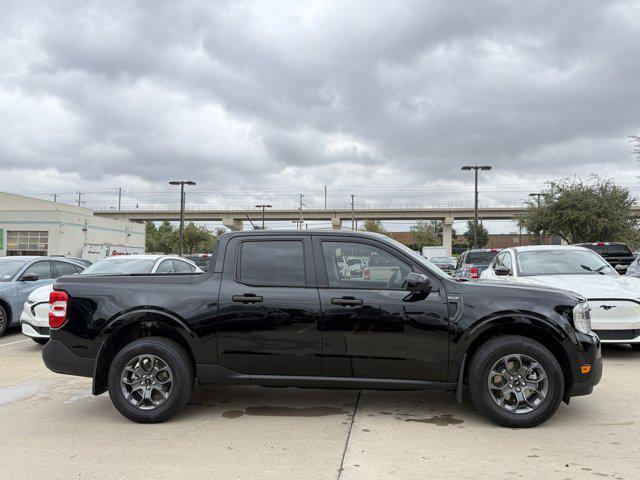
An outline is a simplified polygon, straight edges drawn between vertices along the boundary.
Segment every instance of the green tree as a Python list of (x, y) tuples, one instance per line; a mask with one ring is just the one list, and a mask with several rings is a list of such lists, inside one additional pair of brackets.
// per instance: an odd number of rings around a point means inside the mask
[(542, 232), (559, 235), (569, 243), (575, 243), (597, 241), (617, 241), (629, 235), (637, 226), (637, 221), (630, 211), (635, 202), (628, 189), (617, 186), (611, 179), (605, 180), (595, 176), (588, 183), (579, 178), (566, 178), (556, 181), (547, 182), (547, 188), (542, 192), (539, 209), (536, 201), (531, 200), (527, 202), (529, 209), (518, 218), (518, 224), (530, 232)]
[(436, 246), (442, 244), (442, 237), (439, 238), (436, 232), (436, 229), (430, 221), (419, 220), (415, 225), (410, 227), (411, 233), (412, 231), (414, 242), (409, 247), (419, 251), (424, 246)]
[[(478, 222), (477, 243), (477, 248), (482, 248), (488, 244), (489, 238), (487, 229), (483, 226), (482, 222)], [(467, 229), (464, 235), (467, 241), (467, 244), (473, 246), (475, 222), (471, 220), (467, 222)]]
[(169, 221), (165, 221), (157, 228), (156, 237), (156, 251), (158, 251), (167, 254), (177, 252), (178, 238), (178, 231)]
[(388, 233), (384, 227), (381, 221), (377, 220), (371, 220), (369, 219), (364, 221), (363, 227), (360, 229), (363, 231), (379, 233), (384, 234)]
[(188, 254), (199, 253), (207, 253), (211, 251), (215, 240), (218, 236), (212, 232), (204, 225), (197, 225), (191, 222), (184, 228), (184, 244), (185, 250)]

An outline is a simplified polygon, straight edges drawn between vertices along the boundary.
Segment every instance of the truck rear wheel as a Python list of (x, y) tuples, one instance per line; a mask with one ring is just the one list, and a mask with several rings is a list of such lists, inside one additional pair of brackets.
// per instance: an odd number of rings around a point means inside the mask
[(521, 336), (504, 336), (490, 339), (476, 351), (471, 361), (468, 378), (468, 382), (473, 401), (479, 410), (496, 423), (507, 427), (524, 428), (536, 426), (546, 421), (555, 413), (561, 402), (564, 390), (564, 379), (561, 367), (553, 354), (541, 344), (529, 338)]
[(109, 368), (108, 383), (109, 394), (112, 402), (119, 412), (129, 419), (141, 423), (158, 423), (168, 420), (181, 410), (189, 399), (193, 387), (194, 375), (192, 363), (186, 351), (174, 341), (160, 337), (145, 337), (128, 344), (116, 354)]

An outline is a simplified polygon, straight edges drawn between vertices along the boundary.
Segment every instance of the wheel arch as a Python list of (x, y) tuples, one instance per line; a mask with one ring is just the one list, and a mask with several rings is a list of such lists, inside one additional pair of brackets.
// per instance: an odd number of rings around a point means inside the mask
[(495, 337), (507, 335), (517, 335), (529, 338), (538, 342), (548, 349), (558, 361), (561, 367), (565, 382), (563, 398), (566, 402), (573, 382), (572, 364), (562, 343), (569, 338), (568, 333), (542, 315), (531, 312), (506, 312), (491, 317), (475, 326), (461, 341), (463, 345), (463, 353), (456, 373), (459, 383), (466, 383), (469, 369), (474, 354), (482, 344)]
[(107, 381), (109, 368), (113, 359), (118, 351), (128, 344), (135, 340), (150, 336), (156, 336), (171, 339), (184, 348), (192, 362), (192, 367), (196, 372), (196, 364), (194, 355), (196, 336), (183, 320), (172, 314), (159, 309), (145, 307), (131, 310), (111, 320), (100, 334), (101, 344), (96, 360), (93, 378), (93, 386), (92, 391), (95, 396), (107, 391)]
[(12, 309), (10, 304), (5, 298), (1, 297), (0, 298), (0, 305), (5, 311), (7, 317), (6, 320), (6, 327), (7, 327), (13, 323), (13, 314)]

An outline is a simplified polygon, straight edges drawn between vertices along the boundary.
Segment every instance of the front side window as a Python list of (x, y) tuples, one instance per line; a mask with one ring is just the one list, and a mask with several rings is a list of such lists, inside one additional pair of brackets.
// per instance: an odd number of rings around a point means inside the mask
[(304, 259), (304, 250), (302, 241), (246, 241), (241, 243), (239, 269), (238, 274), (240, 282), (250, 285), (275, 286), (304, 286), (306, 282)]
[(173, 264), (175, 272), (180, 273), (191, 273), (192, 269), (191, 265), (186, 262), (178, 260), (173, 260)]
[(38, 280), (51, 279), (52, 277), (50, 262), (46, 261), (40, 261), (33, 264), (25, 271), (23, 275), (26, 274), (35, 274), (38, 276)]
[(0, 258), (0, 281), (7, 282), (11, 281), (21, 268), (23, 268), (26, 262), (20, 259), (15, 259), (8, 257)]
[[(331, 287), (389, 289), (401, 289), (406, 277), (412, 270), (410, 266), (393, 255), (384, 250), (368, 244), (360, 243), (327, 241), (322, 243), (323, 255), (328, 282)], [(355, 264), (349, 261), (354, 258), (361, 259), (359, 263)]]
[(506, 267), (512, 272), (513, 272), (513, 268), (512, 263), (511, 254), (507, 252), (508, 253), (505, 253), (503, 258), (502, 259), (502, 264)]

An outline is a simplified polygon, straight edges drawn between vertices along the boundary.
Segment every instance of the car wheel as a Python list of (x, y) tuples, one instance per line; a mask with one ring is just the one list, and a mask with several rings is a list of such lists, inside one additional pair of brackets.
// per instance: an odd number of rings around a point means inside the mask
[(1, 306), (0, 307), (0, 336), (1, 336), (5, 333), (7, 326), (8, 322), (6, 310)]
[(108, 381), (108, 391), (113, 404), (128, 419), (141, 423), (158, 423), (168, 420), (184, 407), (190, 396), (194, 380), (194, 373), (191, 359), (183, 348), (174, 341), (159, 337), (145, 337), (128, 344), (116, 354), (109, 368)]
[(523, 428), (536, 426), (548, 420), (555, 412), (559, 406), (564, 392), (564, 378), (561, 367), (553, 354), (541, 344), (529, 338), (521, 336), (505, 336), (491, 339), (480, 347), (473, 356), (468, 374), (468, 382), (473, 401), (479, 410), (497, 424), (508, 427)]
[(47, 338), (33, 338), (32, 336), (32, 340), (38, 344), (43, 345), (45, 345), (50, 340)]

